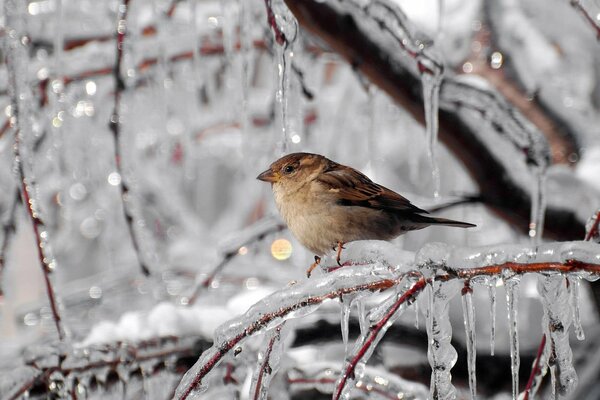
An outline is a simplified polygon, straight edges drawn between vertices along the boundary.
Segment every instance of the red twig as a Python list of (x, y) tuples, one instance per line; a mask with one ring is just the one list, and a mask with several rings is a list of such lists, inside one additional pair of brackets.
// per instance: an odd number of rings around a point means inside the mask
[(589, 25), (595, 30), (597, 39), (600, 40), (600, 26), (596, 20), (589, 13), (583, 6), (579, 0), (571, 0), (570, 2), (572, 6), (573, 7), (578, 11), (579, 11)]
[(546, 335), (544, 334), (541, 341), (539, 346), (534, 364), (526, 386), (524, 391), (524, 395), (523, 400), (528, 400), (531, 389), (536, 375), (541, 372), (540, 365), (541, 357), (542, 357), (546, 342)]
[(272, 0), (265, 0), (265, 4), (267, 13), (267, 21), (270, 27), (272, 28), (275, 39), (278, 45), (282, 46), (287, 45), (288, 41), (285, 35), (281, 30), (277, 23), (275, 15), (272, 9)]
[(129, 187), (124, 178), (122, 166), (121, 143), (121, 135), (120, 106), (122, 93), (125, 89), (124, 79), (121, 70), (123, 55), (123, 46), (127, 31), (127, 16), (129, 0), (121, 0), (118, 17), (117, 28), (116, 55), (116, 61), (113, 69), (113, 73), (115, 82), (114, 99), (114, 110), (110, 122), (110, 126), (114, 139), (114, 156), (116, 165), (116, 169), (121, 178), (120, 186), (123, 205), (123, 210), (126, 222), (136, 256), (143, 274), (148, 276), (150, 272), (141, 254), (139, 242), (134, 226), (134, 218), (133, 213), (127, 203), (131, 200), (129, 195), (130, 191)]
[(260, 399), (260, 397), (262, 390), (262, 383), (265, 373), (270, 375), (273, 371), (272, 370), (269, 362), (271, 353), (276, 342), (280, 341), (281, 337), (281, 330), (285, 322), (275, 328), (275, 331), (271, 337), (267, 345), (263, 360), (259, 367), (255, 391), (253, 399), (256, 400)]
[[(212, 349), (213, 353), (207, 361), (202, 365), (192, 381), (184, 390), (179, 399), (182, 400), (187, 399), (191, 392), (200, 384), (202, 380), (222, 359), (227, 354), (244, 339), (260, 331), (272, 321), (278, 318), (282, 318), (294, 311), (307, 307), (320, 304), (325, 301), (330, 299), (334, 299), (347, 294), (368, 291), (378, 291), (388, 289), (395, 285), (398, 281), (391, 279), (384, 279), (373, 282), (334, 290), (324, 295), (308, 297), (297, 303), (284, 307), (279, 308), (276, 312), (263, 314), (260, 318), (252, 323), (241, 333), (223, 343), (215, 344)], [(215, 346), (219, 346), (217, 350)]]
[(375, 342), (377, 337), (383, 328), (388, 322), (391, 317), (397, 312), (401, 305), (410, 299), (413, 298), (425, 288), (427, 281), (425, 278), (421, 278), (416, 282), (389, 308), (384, 316), (376, 324), (371, 326), (366, 339), (359, 351), (355, 355), (343, 373), (332, 399), (337, 400), (340, 398), (348, 380), (354, 375), (355, 368)]
[(32, 223), (37, 247), (38, 258), (41, 266), (49, 302), (59, 339), (64, 340), (64, 331), (62, 326), (61, 317), (56, 298), (53, 286), (51, 282), (50, 275), (54, 267), (54, 262), (53, 258), (45, 254), (48, 233), (45, 225), (38, 212), (36, 201), (32, 199), (31, 192), (31, 183), (26, 175), (21, 154), (21, 147), (20, 132), (18, 130), (15, 135), (14, 153), (21, 187), (20, 195)]
[(597, 211), (594, 217), (594, 221), (592, 225), (586, 234), (584, 241), (590, 241), (599, 234), (600, 216), (600, 211)]

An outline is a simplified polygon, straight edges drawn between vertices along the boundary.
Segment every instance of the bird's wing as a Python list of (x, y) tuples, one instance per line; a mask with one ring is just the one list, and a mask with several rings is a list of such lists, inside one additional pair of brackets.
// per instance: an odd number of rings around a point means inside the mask
[(383, 209), (391, 211), (399, 211), (419, 213), (429, 213), (413, 205), (408, 199), (393, 191), (370, 180), (367, 176), (352, 168), (348, 167), (332, 162), (325, 171), (318, 176), (317, 181), (326, 187), (330, 192), (335, 193), (338, 199), (338, 204), (348, 206), (358, 206), (376, 209)]

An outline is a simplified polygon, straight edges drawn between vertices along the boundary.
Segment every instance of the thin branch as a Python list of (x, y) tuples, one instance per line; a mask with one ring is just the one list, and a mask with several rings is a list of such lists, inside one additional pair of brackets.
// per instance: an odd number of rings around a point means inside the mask
[(594, 222), (591, 222), (591, 225), (586, 233), (585, 239), (583, 240), (588, 241), (594, 241), (592, 240), (600, 235), (599, 231), (600, 219), (600, 210), (598, 210), (592, 218)]
[(536, 376), (542, 372), (540, 366), (546, 342), (546, 335), (544, 334), (541, 341), (539, 346), (534, 364), (528, 381), (524, 390), (524, 395), (523, 400), (528, 400)]
[(48, 232), (44, 222), (41, 218), (38, 208), (37, 201), (32, 198), (32, 184), (26, 175), (24, 164), (21, 153), (21, 134), (18, 130), (15, 134), (14, 156), (20, 182), (20, 196), (26, 209), (32, 224), (37, 247), (38, 258), (41, 266), (51, 311), (59, 339), (64, 341), (65, 335), (61, 320), (61, 317), (54, 289), (50, 277), (56, 263), (53, 257), (46, 253), (48, 238)]
[(270, 338), (265, 352), (263, 358), (263, 359), (258, 368), (258, 373), (255, 385), (256, 385), (253, 400), (259, 400), (263, 391), (263, 381), (265, 374), (271, 375), (273, 372), (272, 368), (270, 364), (270, 357), (273, 350), (274, 345), (281, 340), (281, 331), (285, 323), (285, 322), (275, 328), (274, 332)]
[(276, 41), (278, 45), (283, 46), (287, 46), (288, 41), (285, 35), (278, 25), (276, 19), (275, 15), (272, 9), (272, 0), (265, 0), (265, 5), (267, 13), (267, 21), (272, 30)]
[(125, 89), (124, 78), (121, 71), (123, 56), (123, 48), (124, 42), (127, 32), (127, 16), (129, 0), (121, 0), (118, 15), (116, 49), (116, 61), (113, 69), (113, 73), (115, 82), (114, 99), (114, 110), (110, 120), (110, 128), (113, 134), (114, 140), (114, 156), (116, 165), (116, 169), (121, 178), (120, 182), (121, 196), (124, 215), (135, 253), (142, 272), (146, 276), (150, 275), (150, 271), (142, 256), (138, 237), (134, 225), (134, 217), (133, 212), (128, 204), (131, 202), (130, 190), (128, 185), (125, 181), (122, 165), (121, 142), (121, 122), (120, 111), (122, 94)]
[(597, 39), (600, 40), (600, 24), (597, 22), (598, 20), (591, 16), (586, 8), (581, 4), (580, 0), (570, 0), (571, 6), (577, 10), (584, 18), (589, 25), (595, 30)]
[(388, 309), (384, 315), (376, 324), (371, 326), (361, 347), (350, 361), (347, 367), (343, 372), (333, 396), (333, 400), (339, 400), (347, 383), (354, 375), (356, 367), (363, 359), (372, 347), (378, 343), (377, 339), (380, 334), (385, 332), (384, 328), (390, 319), (397, 312), (401, 305), (414, 298), (425, 288), (428, 282), (425, 278), (422, 277), (412, 285), (404, 294)]

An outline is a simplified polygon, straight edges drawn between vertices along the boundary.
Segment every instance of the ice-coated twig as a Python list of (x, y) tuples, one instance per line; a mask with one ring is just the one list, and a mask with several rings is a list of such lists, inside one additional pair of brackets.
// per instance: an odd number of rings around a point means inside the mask
[[(530, 393), (533, 394), (535, 393), (534, 386), (535, 379), (541, 382), (542, 376), (543, 378), (542, 371), (540, 367), (542, 360), (546, 343), (546, 335), (544, 334), (540, 343), (534, 363), (528, 381), (524, 390), (522, 400), (529, 400)], [(537, 386), (539, 387), (539, 383)]]
[[(242, 316), (225, 324), (217, 330), (213, 347), (204, 353), (193, 368), (189, 370), (183, 378), (178, 387), (175, 398), (183, 400), (199, 387), (206, 376), (230, 351), (246, 338), (266, 329), (271, 325), (281, 323), (283, 319), (293, 316), (298, 317), (304, 315), (320, 305), (325, 301), (349, 294), (367, 291), (373, 292), (388, 289), (394, 286), (398, 282), (392, 277), (377, 277), (371, 273), (373, 265), (362, 266), (344, 268), (320, 278), (319, 282), (310, 281), (295, 285), (270, 295), (253, 306)], [(358, 284), (355, 278), (357, 274), (362, 277), (362, 283)]]
[(14, 198), (10, 207), (9, 214), (7, 220), (3, 223), (2, 228), (2, 244), (0, 247), (0, 298), (2, 297), (4, 292), (3, 277), (4, 270), (7, 252), (10, 243), (13, 235), (16, 229), (16, 215), (18, 206), (21, 201), (20, 193), (17, 189)]
[(58, 303), (50, 275), (56, 266), (56, 261), (51, 253), (48, 237), (49, 233), (40, 213), (39, 199), (34, 194), (35, 177), (24, 164), (28, 161), (24, 149), (24, 138), (32, 140), (33, 132), (30, 117), (31, 97), (28, 93), (28, 84), (23, 75), (22, 71), (26, 69), (28, 56), (26, 45), (28, 38), (22, 37), (24, 33), (24, 23), (22, 15), (25, 15), (24, 6), (17, 1), (7, 1), (4, 5), (6, 18), (14, 25), (8, 28), (12, 31), (6, 35), (4, 48), (8, 72), (9, 86), (13, 110), (13, 114), (16, 127), (13, 146), (15, 166), (20, 189), (20, 197), (25, 207), (33, 229), (37, 247), (37, 253), (44, 279), (48, 300), (58, 336), (61, 341), (65, 338), (65, 331), (63, 327)]
[(282, 223), (274, 218), (265, 218), (258, 221), (252, 225), (236, 233), (234, 237), (220, 244), (222, 254), (220, 259), (215, 266), (206, 277), (202, 278), (199, 276), (193, 289), (188, 304), (193, 305), (198, 299), (203, 290), (207, 289), (232, 259), (239, 254), (240, 248), (262, 240), (267, 235), (285, 230), (286, 226)]
[(287, 48), (288, 40), (284, 32), (280, 28), (278, 24), (274, 13), (272, 7), (272, 0), (265, 0), (265, 5), (267, 13), (267, 21), (273, 32), (273, 34), (278, 45), (285, 47)]
[(511, 366), (512, 384), (512, 400), (518, 400), (519, 380), (520, 356), (518, 321), (518, 308), (520, 281), (519, 277), (514, 277), (505, 281), (509, 334), (509, 339)]
[[(428, 393), (427, 388), (421, 384), (404, 380), (396, 374), (392, 374), (375, 367), (367, 366), (361, 379), (356, 382), (355, 389), (369, 396), (371, 394), (377, 398), (382, 398), (388, 400), (396, 400), (400, 399), (409, 400), (421, 400), (426, 398)], [(298, 390), (316, 389), (323, 393), (333, 393), (336, 381), (335, 376), (340, 375), (339, 366), (324, 362), (305, 366), (300, 365), (288, 370), (286, 381), (293, 391)]]
[[(279, 359), (281, 355), (281, 348), (283, 347), (281, 342), (282, 338), (282, 329), (286, 323), (284, 322), (271, 331), (269, 335), (266, 348), (263, 353), (259, 354), (259, 362), (253, 380), (252, 388), (250, 393), (253, 394), (253, 400), (266, 400), (268, 395), (268, 391), (271, 379), (276, 372), (279, 366)], [(272, 353), (276, 353), (276, 357), (272, 357)], [(277, 345), (278, 349), (274, 350)]]
[(576, 9), (584, 18), (589, 25), (595, 30), (597, 39), (600, 40), (600, 24), (597, 19), (591, 16), (589, 11), (584, 7), (580, 0), (569, 0), (572, 7)]
[(599, 241), (600, 235), (599, 231), (600, 219), (600, 210), (595, 212), (595, 213), (586, 225), (586, 230), (585, 241)]
[(334, 400), (339, 400), (342, 396), (347, 387), (348, 383), (354, 381), (355, 372), (359, 363), (365, 363), (372, 354), (375, 348), (391, 324), (390, 321), (398, 317), (398, 313), (401, 307), (406, 305), (414, 300), (427, 284), (427, 280), (422, 277), (415, 282), (411, 283), (408, 289), (401, 294), (393, 304), (389, 307), (381, 318), (369, 327), (368, 332), (360, 337), (356, 345), (355, 350), (343, 367), (343, 372), (338, 381), (333, 397)]
[(123, 210), (126, 223), (132, 242), (133, 247), (142, 272), (146, 276), (150, 275), (150, 270), (146, 264), (140, 245), (140, 239), (134, 226), (135, 222), (134, 212), (130, 206), (131, 198), (129, 186), (124, 177), (122, 165), (122, 157), (121, 148), (122, 144), (121, 119), (121, 103), (122, 95), (126, 88), (123, 74), (122, 73), (123, 48), (125, 39), (127, 34), (127, 15), (129, 7), (129, 0), (121, 0), (118, 9), (118, 14), (116, 34), (116, 60), (112, 71), (115, 83), (114, 96), (114, 106), (112, 115), (110, 119), (110, 128), (113, 134), (114, 142), (114, 154), (116, 170), (121, 178), (119, 186), (120, 187)]

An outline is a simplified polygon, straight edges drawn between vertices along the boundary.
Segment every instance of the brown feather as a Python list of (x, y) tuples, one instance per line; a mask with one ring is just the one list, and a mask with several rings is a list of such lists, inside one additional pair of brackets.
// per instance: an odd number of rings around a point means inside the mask
[(367, 176), (356, 170), (331, 161), (323, 173), (318, 176), (317, 181), (329, 188), (329, 190), (334, 191), (339, 198), (338, 204), (348, 206), (358, 206), (390, 211), (391, 212), (406, 212), (424, 214), (429, 213), (413, 205), (409, 200), (397, 193), (370, 180)]

